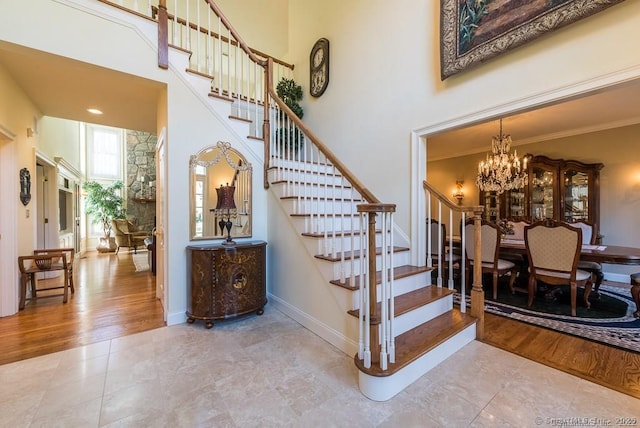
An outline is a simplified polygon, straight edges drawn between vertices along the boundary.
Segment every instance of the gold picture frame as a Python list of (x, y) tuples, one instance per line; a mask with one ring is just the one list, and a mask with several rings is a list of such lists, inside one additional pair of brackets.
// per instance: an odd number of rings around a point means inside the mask
[(537, 38), (547, 33), (602, 11), (625, 0), (552, 0), (540, 3), (538, 7), (527, 6), (526, 13), (521, 7), (509, 2), (499, 2), (495, 0), (441, 0), (440, 27), (441, 81), (451, 76)]

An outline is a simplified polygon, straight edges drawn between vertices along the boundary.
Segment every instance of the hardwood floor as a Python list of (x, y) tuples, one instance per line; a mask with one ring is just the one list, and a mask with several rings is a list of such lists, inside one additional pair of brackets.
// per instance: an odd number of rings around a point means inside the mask
[[(0, 364), (4, 364), (102, 341), (164, 326), (162, 307), (155, 295), (155, 277), (148, 271), (136, 272), (132, 259), (132, 253), (121, 251), (118, 255), (90, 253), (86, 258), (77, 258), (74, 269), (75, 293), (69, 295), (68, 304), (62, 304), (62, 297), (39, 298), (47, 292), (38, 293), (38, 299), (27, 301), (25, 309), (12, 316), (0, 318)], [(38, 288), (53, 286), (62, 279), (39, 280)]]
[(485, 335), (483, 342), (551, 367), (640, 399), (640, 354), (619, 349), (535, 326), (495, 315), (485, 313)]
[[(0, 364), (4, 364), (164, 326), (161, 304), (155, 297), (154, 277), (148, 272), (135, 272), (131, 254), (125, 251), (118, 255), (90, 253), (88, 257), (76, 260), (75, 276), (76, 294), (70, 295), (68, 304), (62, 304), (62, 297), (40, 298), (34, 301), (28, 301), (24, 310), (13, 316), (0, 318)], [(626, 351), (486, 313), (485, 336), (483, 342), (640, 399), (640, 354)]]

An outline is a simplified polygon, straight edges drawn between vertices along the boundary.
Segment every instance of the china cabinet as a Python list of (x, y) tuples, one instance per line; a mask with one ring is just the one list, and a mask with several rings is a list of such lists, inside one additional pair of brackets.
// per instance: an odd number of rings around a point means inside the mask
[(534, 221), (549, 218), (570, 223), (578, 221), (586, 221), (596, 225), (599, 231), (600, 216), (599, 189), (600, 170), (605, 166), (601, 163), (585, 163), (574, 160), (552, 159), (545, 156), (532, 156), (529, 163), (529, 180), (527, 201), (529, 205), (527, 211), (528, 216)]
[(605, 166), (601, 163), (585, 163), (574, 160), (554, 159), (541, 155), (527, 155), (528, 159), (527, 169), (528, 175), (528, 181), (524, 188), (511, 190), (498, 195), (493, 192), (480, 192), (480, 198), (479, 203), (485, 207), (484, 217), (489, 220), (494, 221), (499, 218), (518, 219), (525, 219), (529, 221), (536, 221), (548, 218), (571, 223), (578, 221), (586, 221), (594, 224), (599, 229), (599, 184), (600, 170)]

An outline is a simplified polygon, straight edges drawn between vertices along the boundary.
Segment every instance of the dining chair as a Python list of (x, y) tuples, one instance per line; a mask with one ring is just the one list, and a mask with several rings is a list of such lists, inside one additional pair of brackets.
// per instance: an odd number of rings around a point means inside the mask
[[(528, 264), (526, 254), (512, 253), (508, 252), (501, 252), (500, 257), (505, 260), (515, 263), (518, 268), (518, 274), (516, 280), (517, 285), (524, 287), (526, 286), (528, 274)], [(524, 228), (532, 223), (525, 220), (509, 221), (512, 231), (512, 235), (505, 235), (503, 239), (507, 239), (520, 241), (524, 241)]]
[(533, 224), (525, 228), (525, 244), (529, 265), (528, 298), (528, 306), (532, 305), (537, 289), (537, 282), (541, 281), (550, 285), (570, 285), (571, 316), (576, 316), (577, 286), (585, 287), (584, 300), (585, 307), (590, 308), (588, 297), (592, 288), (591, 273), (577, 268), (582, 246), (582, 229), (571, 226), (563, 222), (547, 219)]
[[(20, 292), (19, 309), (22, 310), (25, 306), (27, 286), (29, 283), (31, 287), (31, 297), (35, 299), (37, 296), (36, 274), (41, 273), (58, 270), (62, 270), (64, 274), (63, 286), (50, 287), (40, 291), (63, 288), (63, 303), (67, 303), (68, 299), (69, 280), (68, 279), (68, 267), (65, 253), (58, 253), (52, 252), (47, 254), (23, 256), (18, 256), (18, 266), (21, 274), (20, 283)], [(58, 295), (49, 295), (48, 297), (60, 296)]]
[[(578, 269), (590, 272), (593, 276), (592, 278), (593, 286), (593, 290), (599, 297), (599, 289), (604, 277), (601, 264), (596, 262), (579, 260), (578, 265)], [(597, 241), (597, 226), (589, 222), (581, 220), (573, 223), (569, 223), (570, 226), (579, 227), (582, 231), (583, 244), (595, 245)]]
[[(497, 300), (498, 278), (510, 273), (509, 284), (510, 293), (514, 293), (513, 285), (517, 274), (517, 266), (511, 261), (499, 258), (500, 238), (500, 233), (498, 225), (492, 222), (481, 220), (481, 267), (483, 273), (491, 273), (493, 282), (493, 299)], [(470, 271), (476, 261), (475, 256), (474, 240), (469, 238), (474, 236), (474, 224), (473, 220), (468, 220), (465, 224), (465, 231), (467, 238), (465, 241), (465, 256), (468, 261), (465, 265), (465, 274), (468, 286), (471, 278)]]
[[(53, 253), (64, 253), (67, 261), (67, 266), (69, 287), (71, 291), (71, 293), (75, 293), (75, 290), (73, 276), (73, 272), (75, 249), (73, 248), (49, 248), (47, 249), (37, 249), (33, 251), (33, 255), (45, 255)], [(61, 264), (62, 262), (61, 258), (57, 258), (54, 262), (54, 264)]]
[[(445, 268), (438, 274), (445, 277), (449, 264), (450, 259), (454, 267), (459, 264), (461, 257), (451, 251), (448, 251), (447, 242), (446, 225), (435, 219), (426, 220), (428, 224), (427, 231), (427, 266), (432, 266), (439, 269), (441, 263)], [(431, 243), (431, 247), (429, 249), (429, 242)]]

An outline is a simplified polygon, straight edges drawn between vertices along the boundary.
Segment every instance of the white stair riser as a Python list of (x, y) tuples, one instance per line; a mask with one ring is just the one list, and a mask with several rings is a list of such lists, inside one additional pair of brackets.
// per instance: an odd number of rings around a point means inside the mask
[(357, 203), (350, 201), (328, 200), (305, 199), (302, 197), (294, 199), (283, 199), (282, 202), (283, 206), (288, 213), (293, 214), (309, 214), (314, 213), (322, 215), (342, 214), (347, 213), (357, 213)]
[[(295, 196), (307, 196), (316, 198), (341, 199), (351, 199), (358, 200), (360, 199), (354, 190), (348, 187), (328, 187), (321, 184), (317, 185), (304, 186), (303, 184), (297, 183), (278, 182), (273, 184), (271, 187), (275, 190), (278, 197)], [(279, 180), (271, 180), (272, 182)]]
[(396, 317), (394, 325), (394, 335), (397, 336), (449, 311), (453, 309), (453, 301), (452, 294), (448, 296), (437, 300), (429, 304), (415, 309), (409, 312)]
[[(428, 273), (421, 273), (423, 274), (414, 275), (397, 279), (394, 280), (394, 296), (398, 296), (416, 290), (425, 286)], [(354, 303), (351, 309), (358, 309), (359, 307), (360, 290), (353, 291), (354, 297), (353, 301)], [(380, 284), (377, 287), (377, 296), (380, 296)]]
[(331, 187), (332, 186), (346, 186), (347, 184), (343, 178), (344, 177), (339, 176), (320, 174), (294, 170), (272, 170), (273, 175), (278, 181), (283, 180), (304, 184), (307, 183), (320, 184)]
[[(319, 262), (318, 266), (323, 275), (328, 281), (333, 280), (342, 280), (350, 276), (353, 269), (353, 275), (360, 275), (360, 263), (358, 258), (351, 264), (351, 260), (347, 260), (343, 263), (317, 259)], [(408, 251), (397, 253), (394, 256), (394, 265), (399, 266), (409, 264), (410, 255)], [(380, 266), (380, 258), (378, 255), (377, 260), (377, 265)]]
[(476, 325), (472, 324), (466, 328), (425, 354), (396, 373), (392, 376), (382, 377), (368, 375), (359, 371), (359, 389), (366, 396), (372, 400), (377, 401), (386, 401), (393, 397), (426, 373), (459, 350), (468, 343), (475, 339)]
[(271, 160), (270, 166), (274, 167), (278, 167), (285, 169), (293, 170), (310, 173), (321, 174), (335, 174), (333, 167), (329, 165), (314, 163), (310, 161), (300, 161), (276, 157)]
[(290, 181), (294, 183), (305, 185), (316, 184), (320, 184), (328, 187), (337, 186), (347, 186), (347, 184), (341, 176), (319, 174), (308, 172), (303, 172), (289, 169), (283, 170), (273, 169), (269, 171), (269, 176), (272, 181)]
[[(364, 242), (360, 239), (360, 235), (347, 235), (344, 239), (336, 233), (335, 239), (331, 233), (327, 233), (327, 238), (314, 238), (305, 239), (305, 245), (312, 254), (317, 255), (332, 256), (339, 253), (345, 252), (358, 251), (362, 248), (366, 248), (366, 242)], [(375, 242), (377, 248), (382, 246), (382, 234), (376, 234), (376, 238)]]

